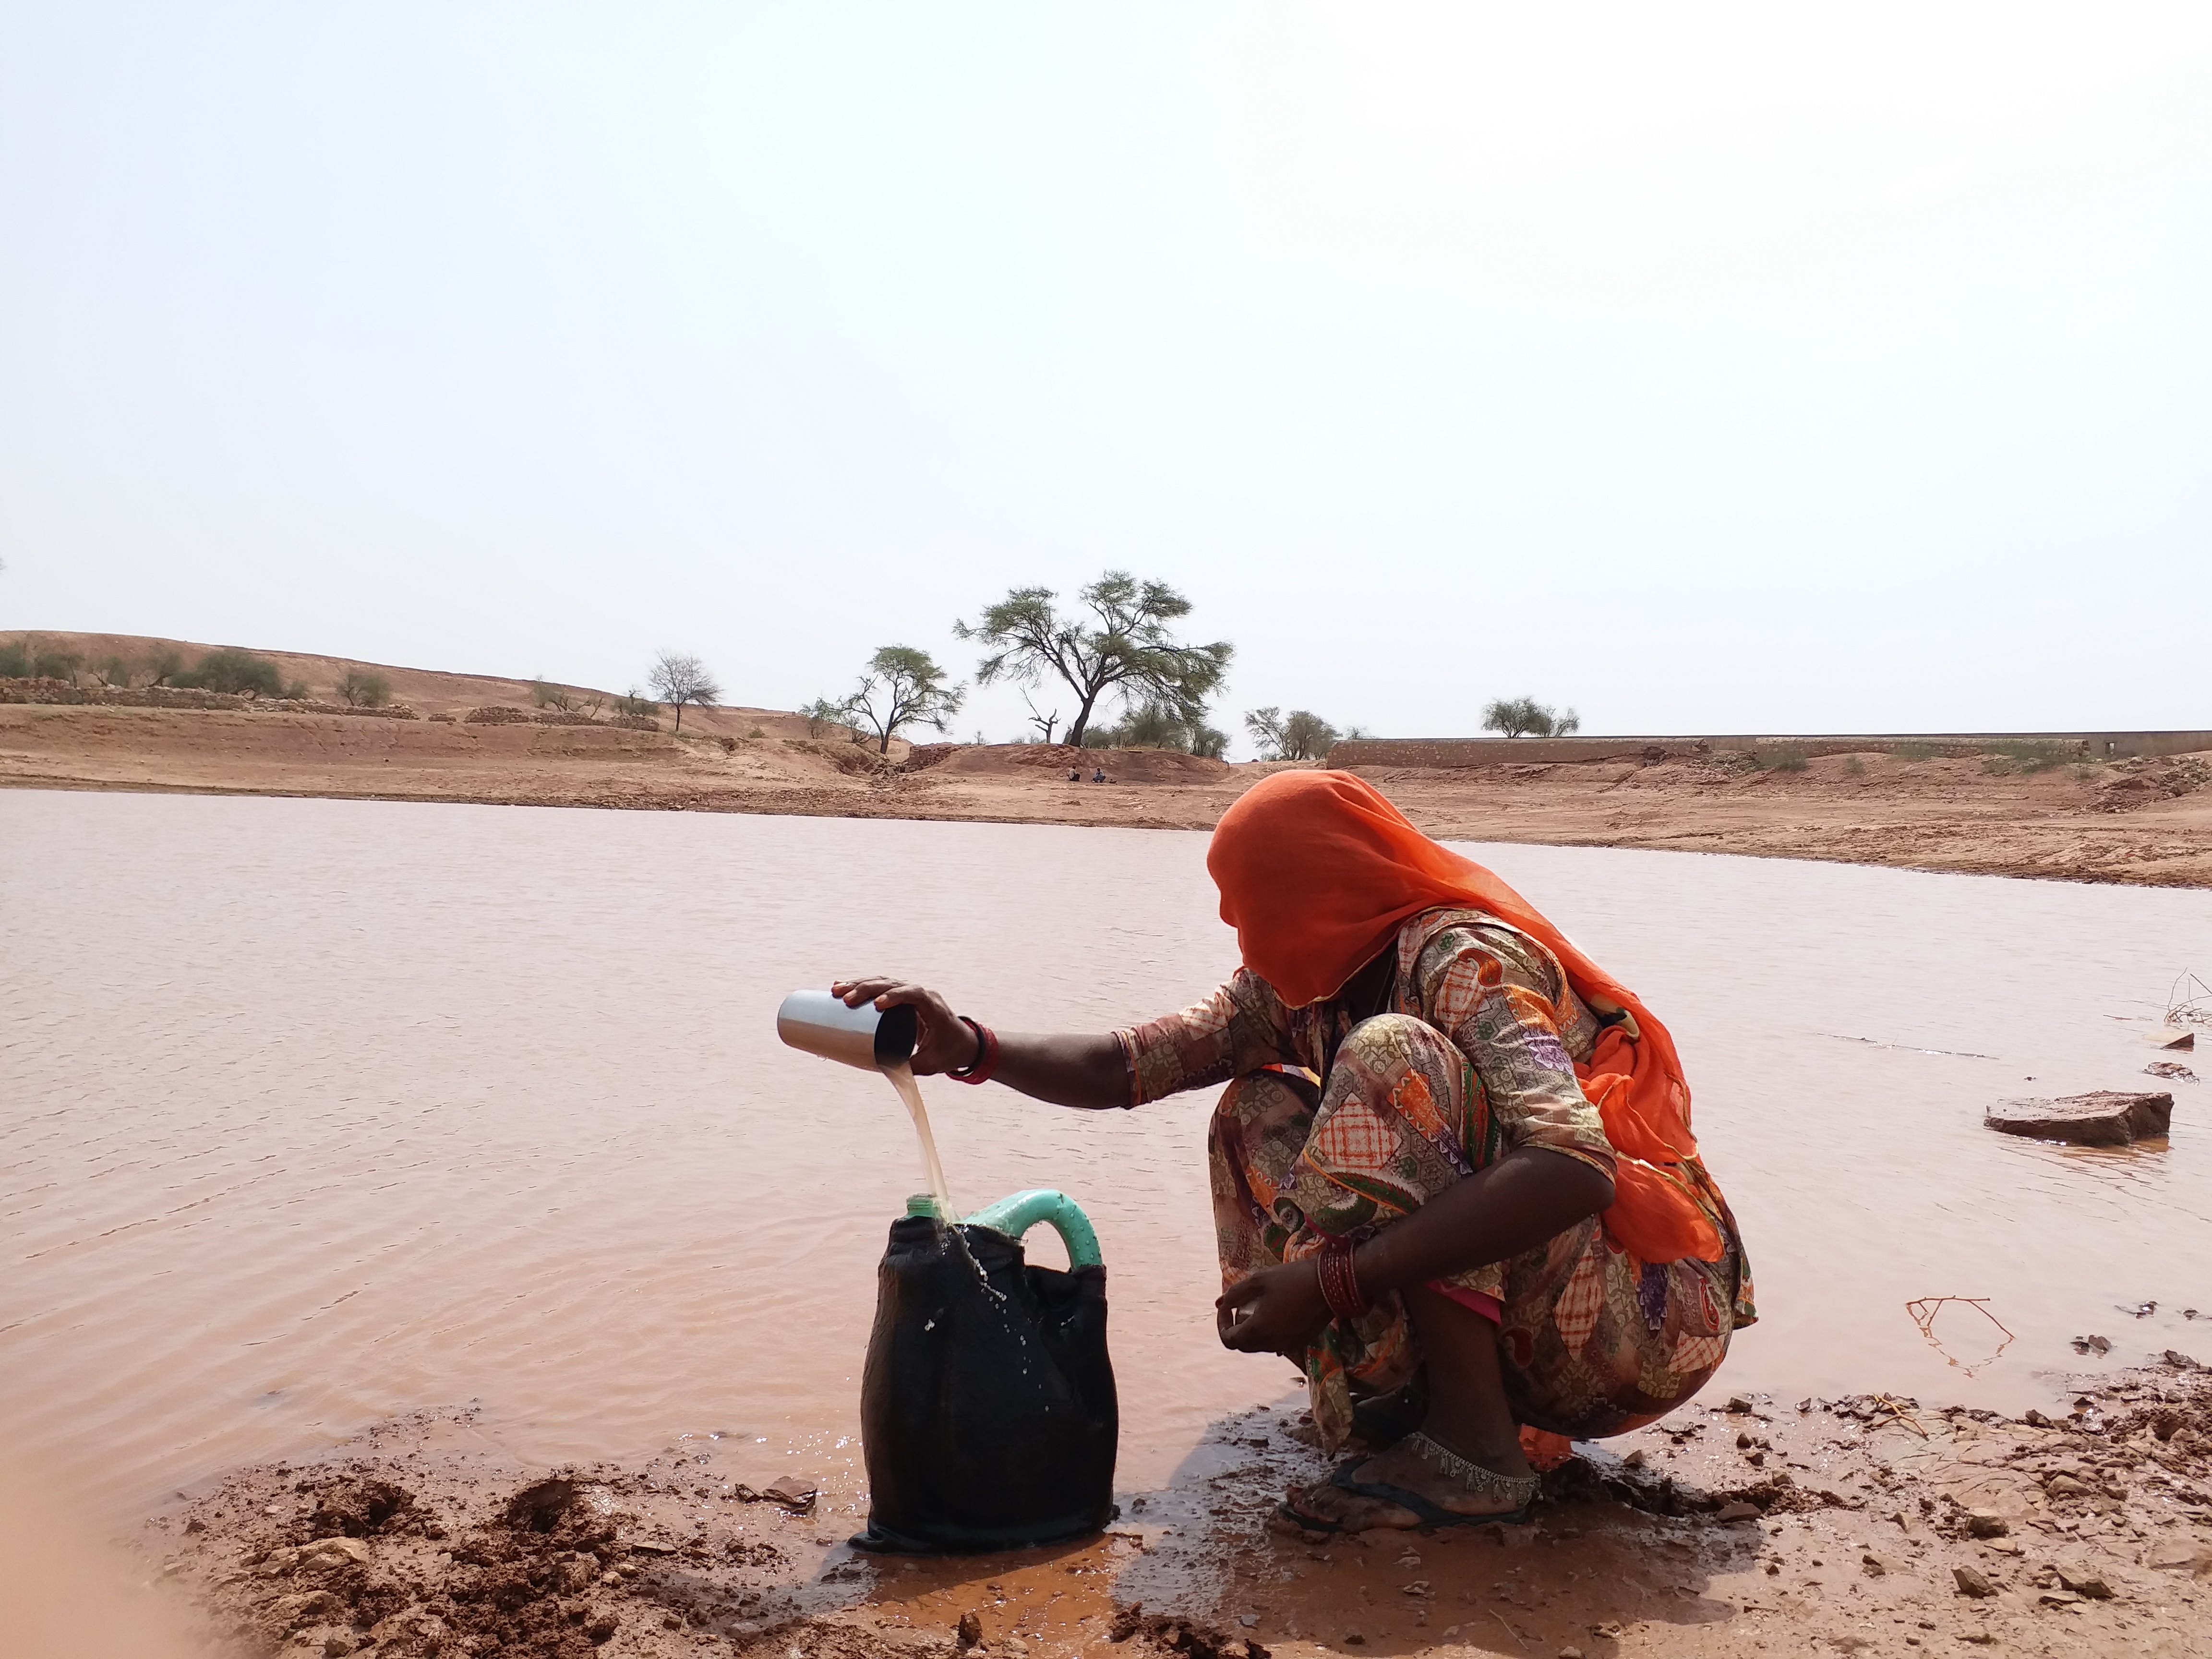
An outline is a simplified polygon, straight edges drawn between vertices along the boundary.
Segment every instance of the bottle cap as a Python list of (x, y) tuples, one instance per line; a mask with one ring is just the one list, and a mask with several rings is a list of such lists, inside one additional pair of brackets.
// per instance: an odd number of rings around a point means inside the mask
[(926, 1218), (942, 1220), (939, 1206), (934, 1195), (930, 1194), (918, 1194), (909, 1196), (907, 1201), (906, 1214), (908, 1218)]

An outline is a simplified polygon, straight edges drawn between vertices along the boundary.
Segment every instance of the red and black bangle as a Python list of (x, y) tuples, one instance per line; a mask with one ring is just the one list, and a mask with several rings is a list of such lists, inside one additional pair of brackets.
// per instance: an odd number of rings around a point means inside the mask
[(989, 1080), (995, 1071), (1000, 1052), (999, 1040), (990, 1029), (965, 1016), (958, 1016), (962, 1022), (975, 1035), (977, 1041), (976, 1058), (966, 1066), (947, 1070), (946, 1076), (967, 1084), (980, 1085)]
[(1331, 1313), (1340, 1319), (1356, 1320), (1371, 1311), (1371, 1304), (1359, 1285), (1354, 1257), (1356, 1244), (1349, 1238), (1331, 1239), (1316, 1260), (1320, 1288)]

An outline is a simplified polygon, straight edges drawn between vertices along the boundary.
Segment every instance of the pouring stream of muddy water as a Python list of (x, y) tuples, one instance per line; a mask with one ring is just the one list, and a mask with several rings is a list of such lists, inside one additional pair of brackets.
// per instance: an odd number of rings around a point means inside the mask
[(955, 1206), (917, 1080), (908, 1063), (902, 1061), (883, 1069), (908, 1110), (919, 1140), (927, 1190), (936, 1199), (940, 1216), (946, 1220), (957, 1220), (962, 1212)]
[[(784, 1048), (763, 1016), (789, 988), (882, 969), (937, 986), (976, 1017), (1023, 1030), (1105, 1030), (1194, 1002), (1235, 966), (1234, 938), (1216, 919), (1200, 835), (1135, 830), (209, 797), (0, 792), (0, 1434), (118, 1516), (211, 1471), (322, 1448), (392, 1413), (479, 1402), (479, 1429), (528, 1460), (626, 1456), (708, 1434), (741, 1479), (805, 1469), (857, 1480), (856, 1400), (885, 1226), (912, 1188), (908, 1145), (876, 1079)], [(1802, 862), (1492, 845), (1474, 848), (1668, 1017), (1690, 1068), (1701, 1140), (1745, 1228), (1765, 1321), (1741, 1335), (1715, 1388), (1802, 1395), (1876, 1389), (2018, 1408), (2050, 1402), (2055, 1371), (2179, 1349), (2212, 1358), (2212, 1278), (2206, 1087), (2142, 1077), (2163, 993), (2179, 971), (2212, 964), (2212, 893), (2004, 881)], [(938, 1133), (969, 1196), (1058, 1186), (1081, 1199), (1112, 1262), (1124, 1489), (1144, 1492), (1191, 1468), (1210, 1424), (1290, 1390), (1288, 1367), (1218, 1347), (1203, 1092), (1130, 1112), (1064, 1112), (993, 1086), (967, 1091)], [(1980, 1113), (1996, 1098), (2140, 1086), (2174, 1091), (2171, 1147), (2075, 1152), (1987, 1133)], [(2002, 1353), (1956, 1308), (1923, 1340), (1904, 1304), (1935, 1295), (1981, 1296), (2016, 1336)], [(2111, 1337), (2109, 1361), (2075, 1355), (2069, 1336)]]

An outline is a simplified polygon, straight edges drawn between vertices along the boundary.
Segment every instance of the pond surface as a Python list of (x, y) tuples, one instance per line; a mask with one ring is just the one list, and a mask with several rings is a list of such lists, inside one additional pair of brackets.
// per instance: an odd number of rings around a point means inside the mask
[[(856, 1459), (855, 1395), (885, 1227), (921, 1182), (913, 1133), (884, 1082), (784, 1049), (772, 1028), (782, 993), (862, 969), (910, 973), (1002, 1029), (1103, 1029), (1188, 1003), (1235, 965), (1203, 868), (1204, 836), (1172, 832), (255, 799), (0, 791), (0, 1435), (118, 1513), (222, 1467), (312, 1451), (391, 1413), (473, 1401), (508, 1445), (543, 1461), (629, 1455), (715, 1431), (828, 1471)], [(1673, 1024), (1692, 1078), (1700, 1137), (1748, 1237), (1763, 1309), (1714, 1387), (1798, 1395), (1875, 1389), (2013, 1407), (2048, 1401), (2065, 1370), (2184, 1348), (2212, 1360), (2212, 1279), (2211, 1087), (2150, 1081), (2144, 1036), (2182, 969), (2212, 974), (2212, 894), (2033, 883), (1805, 863), (1608, 850), (1475, 847)], [(1287, 1367), (1218, 1349), (1199, 1094), (1133, 1113), (1084, 1114), (925, 1079), (953, 1188), (969, 1207), (1027, 1185), (1065, 1188), (1095, 1218), (1109, 1267), (1127, 1488), (1162, 1483), (1214, 1416), (1285, 1394)], [(2074, 1152), (1985, 1133), (1981, 1109), (2007, 1096), (2172, 1086), (2170, 1147)], [(1955, 1304), (1924, 1340), (1905, 1304), (1941, 1295), (1981, 1297), (2014, 1337)], [(2109, 1361), (2077, 1358), (2068, 1338), (2109, 1336)]]

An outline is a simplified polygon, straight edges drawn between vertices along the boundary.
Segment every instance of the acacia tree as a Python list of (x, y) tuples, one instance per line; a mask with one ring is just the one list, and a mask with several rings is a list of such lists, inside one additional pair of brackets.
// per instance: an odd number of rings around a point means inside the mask
[(1249, 712), (1244, 718), (1245, 726), (1261, 748), (1262, 759), (1274, 761), (1323, 759), (1340, 735), (1332, 725), (1310, 711), (1293, 710), (1285, 717), (1278, 707), (1269, 707)]
[(1139, 581), (1126, 571), (1109, 571), (1079, 592), (1080, 609), (1064, 615), (1054, 608), (1054, 591), (1042, 587), (1015, 588), (972, 624), (955, 622), (955, 636), (979, 641), (993, 652), (978, 665), (977, 683), (987, 685), (1003, 680), (1029, 686), (1054, 676), (1070, 686), (1079, 706), (1063, 741), (1081, 745), (1100, 697), (1111, 690), (1127, 704), (1159, 704), (1193, 729), (1201, 725), (1206, 701), (1218, 688), (1234, 650), (1229, 642), (1186, 646), (1174, 636), (1169, 627), (1191, 611), (1190, 602), (1164, 582)]
[(349, 707), (382, 708), (391, 701), (391, 684), (386, 678), (369, 671), (351, 668), (336, 684), (335, 691)]
[(697, 656), (663, 651), (659, 655), (647, 678), (658, 701), (672, 705), (675, 714), (675, 729), (679, 732), (683, 707), (688, 702), (704, 707), (719, 701), (722, 689)]
[(1561, 714), (1528, 696), (1494, 701), (1486, 706), (1484, 720), (1485, 729), (1495, 731), (1510, 738), (1527, 735), (1543, 737), (1566, 737), (1579, 729), (1579, 715), (1571, 708)]
[[(873, 654), (855, 692), (836, 711), (868, 725), (878, 733), (879, 753), (887, 754), (890, 740), (904, 726), (921, 724), (943, 732), (964, 701), (964, 686), (945, 684), (946, 672), (927, 652), (907, 646), (882, 647)], [(826, 699), (817, 708), (827, 708)]]

